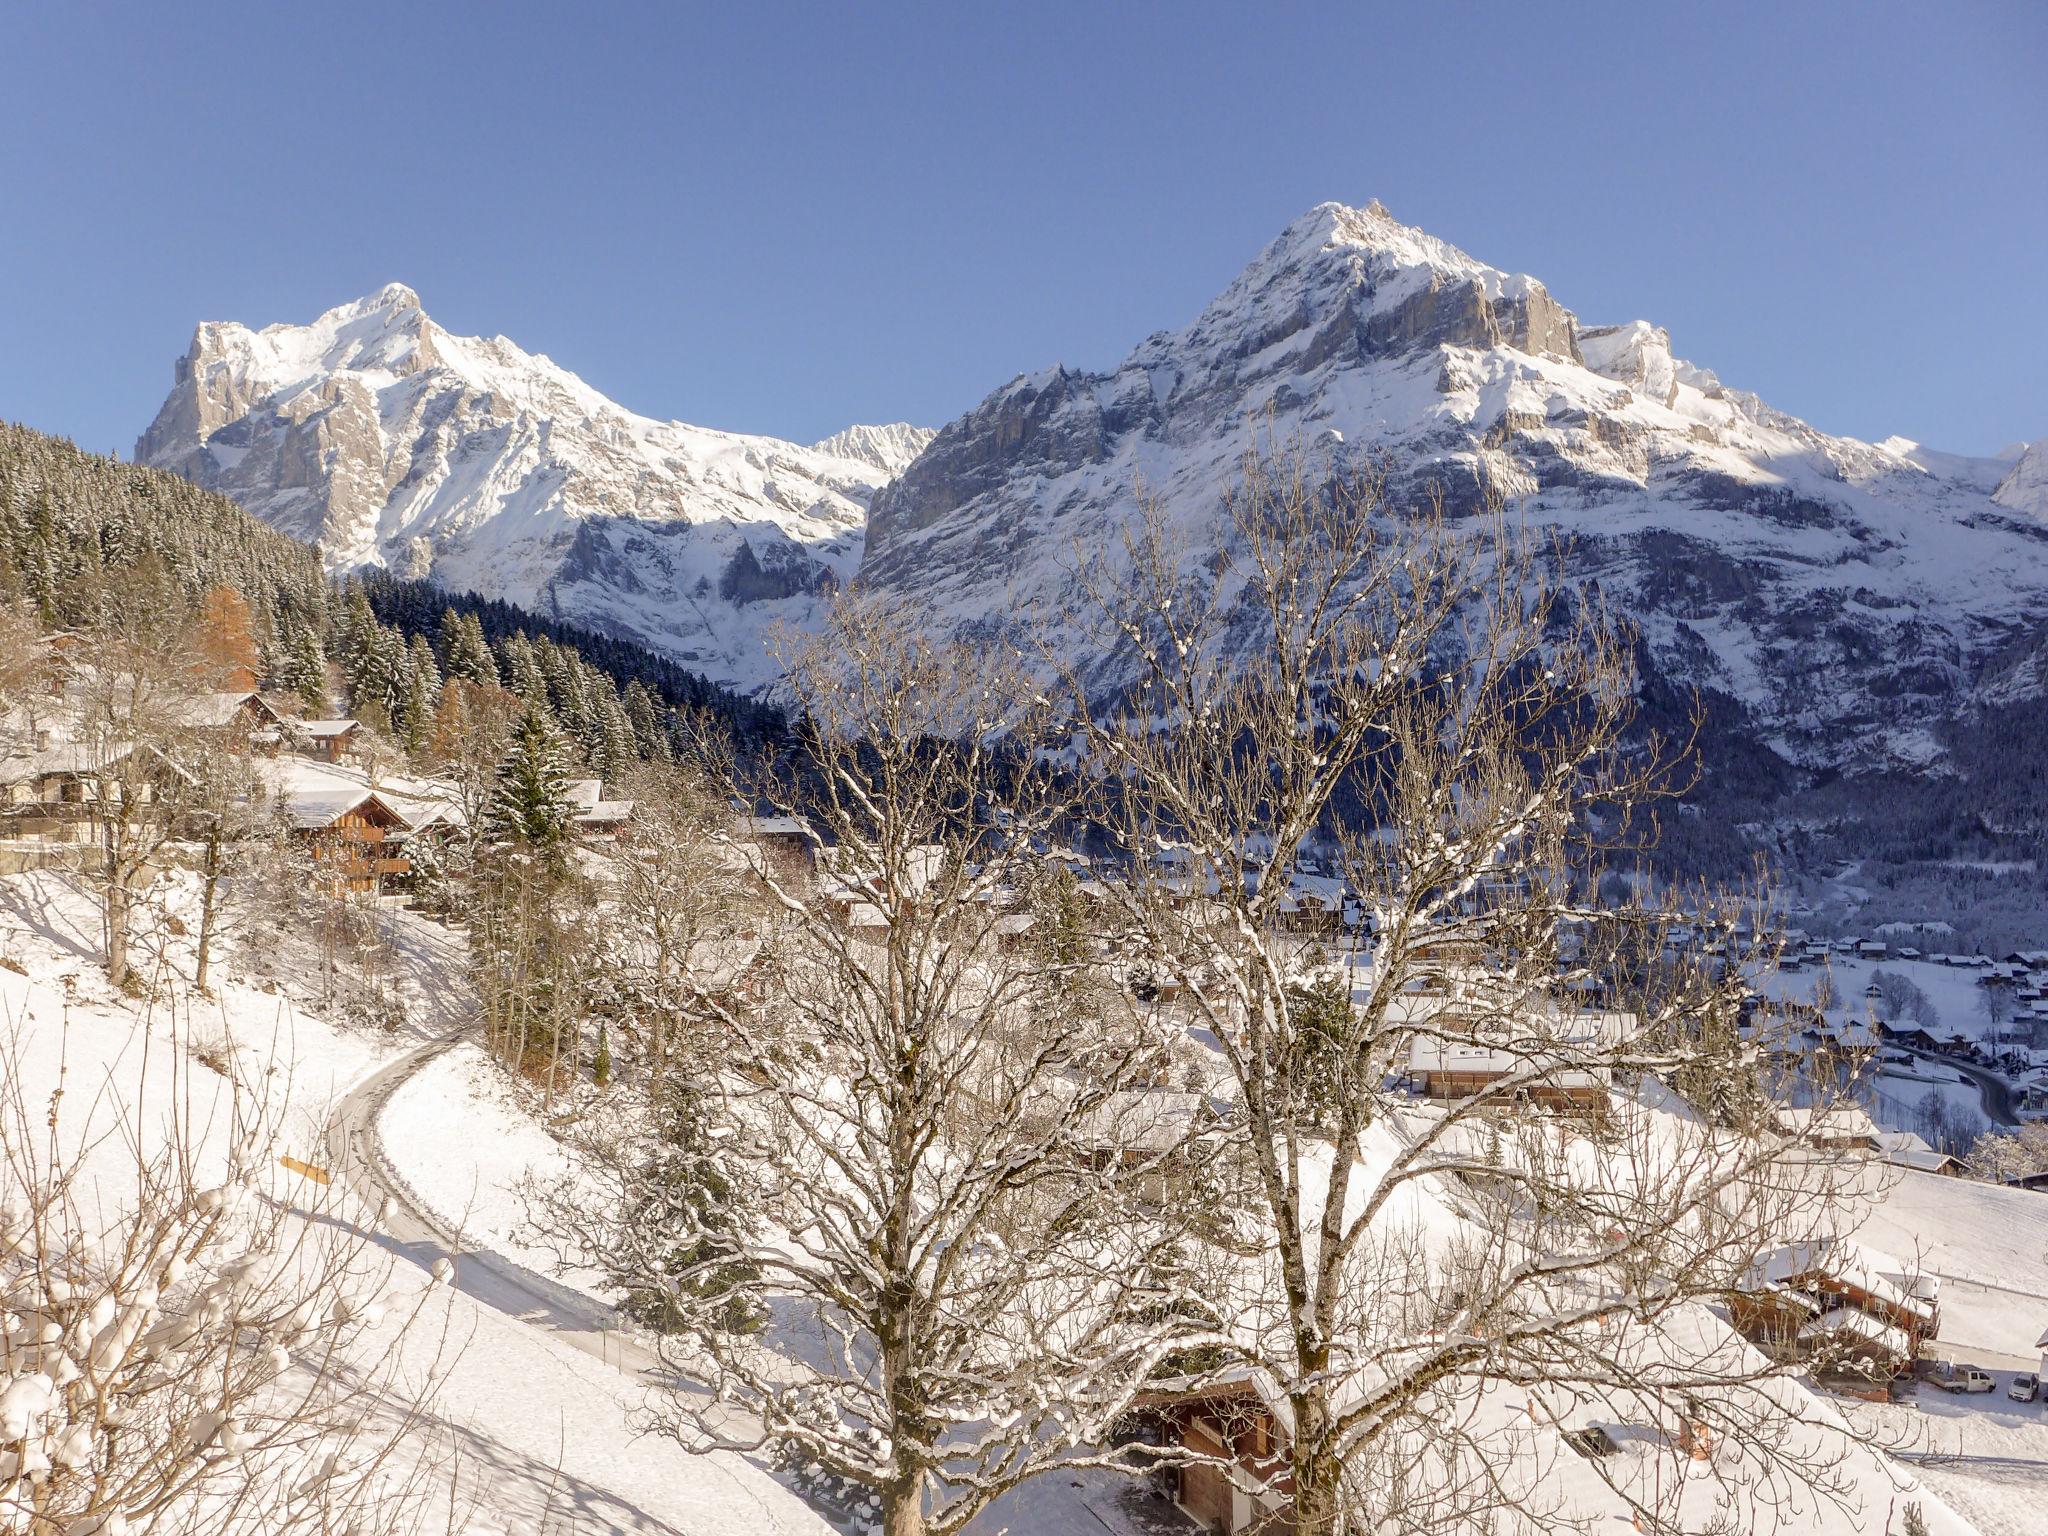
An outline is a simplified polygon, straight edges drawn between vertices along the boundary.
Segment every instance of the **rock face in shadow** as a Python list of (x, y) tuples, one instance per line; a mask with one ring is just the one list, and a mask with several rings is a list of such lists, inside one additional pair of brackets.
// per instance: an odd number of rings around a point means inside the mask
[(1875, 445), (1824, 434), (1674, 355), (1670, 334), (1652, 324), (1584, 325), (1537, 280), (1497, 270), (1372, 206), (1324, 205), (1299, 218), (1187, 327), (1147, 338), (1115, 369), (1095, 374), (1058, 366), (1012, 380), (946, 428), (871, 504), (862, 581), (923, 607), (937, 628), (986, 635), (1028, 620), (1051, 626), (1054, 646), (1108, 687), (1122, 680), (1116, 655), (1090, 653), (1080, 570), (1115, 558), (1146, 497), (1164, 510), (1193, 567), (1229, 539), (1223, 505), (1249, 451), (1289, 446), (1320, 476), (1383, 472), (1394, 509), (1440, 499), (1454, 516), (1471, 517), (1504, 495), (1520, 519), (1569, 541), (1568, 575), (1639, 627), (1643, 664), (1672, 695), (1711, 690), (1764, 756), (1789, 764), (1926, 765), (1945, 722), (2002, 695), (2042, 686), (2026, 658), (2048, 600), (2048, 445), (2004, 461), (1955, 459), (1898, 439)]

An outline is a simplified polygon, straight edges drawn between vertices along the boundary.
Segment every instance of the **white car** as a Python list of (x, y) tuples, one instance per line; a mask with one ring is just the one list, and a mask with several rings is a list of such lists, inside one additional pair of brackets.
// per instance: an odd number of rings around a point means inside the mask
[(2018, 1402), (2030, 1402), (2035, 1400), (2039, 1393), (2040, 1387), (2038, 1376), (2033, 1373), (2023, 1373), (2016, 1375), (2007, 1391), (2008, 1398)]

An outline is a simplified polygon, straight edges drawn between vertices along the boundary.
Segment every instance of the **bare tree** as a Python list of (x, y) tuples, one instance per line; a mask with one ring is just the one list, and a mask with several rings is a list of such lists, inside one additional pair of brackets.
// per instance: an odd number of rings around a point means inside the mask
[[(275, 1536), (363, 1529), (420, 1530), (434, 1503), (435, 1456), (422, 1436), (435, 1384), (451, 1359), (428, 1317), (430, 1286), (400, 1278), (392, 1261), (355, 1234), (319, 1186), (278, 1189), (276, 1108), (238, 1090), (214, 1108), (182, 1080), (151, 1100), (146, 1053), (133, 1081), (112, 1081), (78, 1113), (66, 1112), (61, 1082), (46, 1106), (31, 1101), (18, 1035), (7, 1037), (0, 1121), (0, 1297), (8, 1322), (0, 1341), (0, 1522), (11, 1530), (93, 1536)], [(382, 1365), (363, 1346), (381, 1329)]]
[(452, 787), (456, 810), (452, 874), (467, 875), (474, 871), (498, 772), (523, 709), (517, 696), (498, 686), (454, 677), (443, 688), (423, 755), (433, 771)]
[[(1233, 1323), (1222, 1375), (1266, 1383), (1284, 1420), (1291, 1528), (1306, 1533), (1476, 1527), (1543, 1498), (1501, 1481), (1506, 1435), (1480, 1408), (1499, 1383), (1608, 1396), (1669, 1427), (1712, 1419), (1714, 1435), (1747, 1451), (1758, 1500), (1792, 1480), (1831, 1491), (1839, 1447), (1815, 1451), (1766, 1362), (1725, 1335), (1677, 1346), (1700, 1307), (1738, 1290), (1762, 1254), (1813, 1232), (1842, 1180), (1763, 1096), (1739, 1013), (1745, 965), (1732, 909), (1635, 895), (1619, 910), (1596, 900), (1599, 880), (1661, 787), (1656, 755), (1626, 736), (1632, 685), (1623, 636), (1549, 585), (1550, 561), (1494, 512), (1451, 519), (1439, 502), (1394, 506), (1377, 476), (1345, 478), (1296, 453), (1249, 460), (1219, 557), (1193, 560), (1150, 513), (1117, 560), (1082, 566), (1124, 686), (1074, 678), (1087, 755), (1116, 780), (1116, 823), (1131, 875), (1107, 887), (1228, 1075), (1234, 1207), (1244, 1212), (1243, 1261), (1224, 1269), (1211, 1309)], [(1302, 936), (1302, 900), (1319, 892), (1352, 908), (1339, 932)], [(1683, 1105), (1668, 1087), (1686, 1078), (1738, 1087), (1718, 1104)], [(1622, 1490), (1645, 1529), (1669, 1529), (1674, 1511), (1635, 1486)]]
[(49, 690), (50, 654), (33, 611), (26, 603), (0, 601), (0, 750), (13, 750), (24, 740), (34, 741), (37, 708)]
[(696, 992), (687, 1007), (714, 1039), (664, 1156), (649, 1157), (648, 1138), (595, 1138), (587, 1149), (608, 1199), (568, 1190), (547, 1205), (544, 1223), (583, 1260), (605, 1262), (636, 1299), (635, 1314), (663, 1321), (662, 1353), (710, 1391), (672, 1396), (660, 1425), (692, 1448), (778, 1446), (799, 1466), (819, 1468), (867, 1491), (889, 1536), (955, 1532), (1003, 1491), (1048, 1468), (1118, 1459), (1108, 1432), (1168, 1343), (1184, 1334), (1168, 1259), (1174, 1134), (1161, 1137), (1161, 1106), (1142, 1091), (1161, 1066), (1157, 1032), (1101, 979), (1094, 947), (1032, 944), (1021, 900), (1071, 800), (1035, 746), (1044, 722), (1016, 657), (920, 640), (918, 615), (855, 596), (842, 602), (826, 635), (795, 658), (791, 681), (802, 712), (796, 793), (749, 785), (815, 829), (821, 849), (815, 880), (762, 857), (752, 865), (763, 903), (757, 954), (743, 976)]
[(117, 606), (78, 652), (65, 687), (67, 743), (74, 775), (94, 826), (101, 859), (107, 972), (116, 989), (131, 986), (130, 946), (134, 907), (146, 880), (164, 861), (169, 846), (184, 833), (183, 813), (198, 800), (200, 785), (184, 764), (198, 753), (202, 732), (193, 719), (193, 702), (204, 690), (204, 671), (184, 620), (132, 603)]
[(252, 761), (246, 734), (233, 727), (189, 733), (175, 762), (182, 775), (182, 827), (196, 851), (200, 889), (199, 921), (195, 936), (194, 986), (202, 994), (208, 993), (213, 952), (222, 923), (224, 886), (236, 874), (253, 869), (281, 836), (281, 827), (273, 804)]
[(609, 1011), (634, 1033), (648, 1070), (658, 1078), (666, 1071), (675, 1023), (685, 1012), (689, 989), (717, 984), (752, 952), (743, 934), (752, 922), (758, 883), (734, 835), (731, 758), (708, 732), (700, 732), (701, 752), (685, 759), (644, 764), (625, 786), (635, 808), (617, 840), (601, 849), (600, 899), (615, 915), (607, 927)]

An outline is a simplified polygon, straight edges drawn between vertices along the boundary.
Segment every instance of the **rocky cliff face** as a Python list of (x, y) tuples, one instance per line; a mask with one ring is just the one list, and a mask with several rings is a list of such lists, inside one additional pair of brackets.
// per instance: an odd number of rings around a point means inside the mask
[[(863, 581), (933, 604), (938, 624), (968, 632), (1073, 612), (1075, 559), (1113, 553), (1143, 490), (1161, 501), (1196, 556), (1225, 537), (1220, 505), (1248, 450), (1277, 441), (1300, 445), (1332, 472), (1386, 463), (1397, 499), (1441, 490), (1457, 509), (1483, 480), (1511, 491), (1519, 514), (1572, 540), (1571, 578), (1597, 589), (1641, 626), (1652, 682), (1669, 690), (1704, 689), (1726, 700), (1757, 749), (1785, 765), (1923, 768), (1941, 758), (1941, 724), (1972, 705), (2039, 685), (2012, 658), (2034, 654), (2048, 608), (2048, 521), (2030, 510), (2048, 498), (2043, 444), (2015, 461), (1953, 458), (1896, 439), (1877, 445), (1825, 435), (1675, 356), (1667, 332), (1646, 323), (1585, 326), (1536, 280), (1498, 271), (1386, 214), (1326, 204), (1298, 220), (1186, 329), (1149, 337), (1115, 370), (1097, 374), (1057, 368), (1015, 379), (950, 426), (871, 505)], [(1107, 683), (1114, 659), (1094, 658)]]
[(501, 338), (457, 338), (432, 322), (410, 288), (395, 284), (301, 325), (202, 324), (175, 370), (172, 393), (137, 447), (136, 458), (230, 495), (269, 524), (319, 545), (331, 570), (382, 564), (456, 590), (478, 590), (645, 642), (729, 685), (759, 687), (775, 673), (764, 636), (778, 622), (808, 623), (821, 595), (851, 575), (860, 561), (867, 499), (921, 448), (929, 432), (911, 426), (855, 427), (815, 447), (649, 420), (622, 409), (564, 369)]

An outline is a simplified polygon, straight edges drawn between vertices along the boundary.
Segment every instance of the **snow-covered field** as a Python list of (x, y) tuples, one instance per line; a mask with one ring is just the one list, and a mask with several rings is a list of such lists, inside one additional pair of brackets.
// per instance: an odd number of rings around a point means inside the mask
[[(244, 1084), (269, 1084), (285, 1105), (286, 1145), (309, 1163), (324, 1157), (320, 1129), (329, 1106), (346, 1090), (447, 1024), (461, 979), (458, 941), (410, 913), (382, 913), (408, 1022), (394, 1035), (339, 1026), (305, 1007), (270, 977), (286, 971), (302, 986), (320, 967), (303, 939), (261, 929), (230, 933), (214, 999), (199, 998), (188, 985), (191, 967), (189, 886), (160, 881), (146, 911), (143, 969), (157, 996), (149, 1007), (113, 994), (98, 968), (100, 925), (96, 902), (69, 876), (44, 872), (0, 878), (0, 1022), (17, 1035), (21, 1087), (32, 1104), (62, 1082), (70, 1105), (100, 1099), (105, 1115), (140, 1103), (146, 1127), (175, 1093), (202, 1112), (225, 1098), (226, 1081), (200, 1055), (228, 1064)], [(637, 1437), (630, 1426), (643, 1392), (633, 1377), (466, 1293), (458, 1286), (440, 1292), (425, 1326), (399, 1342), (386, 1330), (363, 1341), (367, 1353), (395, 1347), (417, 1352), (420, 1372), (443, 1342), (456, 1353), (440, 1386), (428, 1439), (455, 1450), (454, 1474), (462, 1499), (479, 1501), (469, 1530), (656, 1536), (821, 1535), (828, 1528), (760, 1467), (733, 1456), (693, 1456), (661, 1437)], [(380, 1232), (380, 1215), (343, 1191), (338, 1214), (424, 1280), (440, 1250)], [(104, 1177), (116, 1179), (123, 1162), (114, 1148)]]
[[(460, 939), (409, 913), (381, 913), (387, 984), (404, 1002), (404, 1021), (395, 1032), (337, 1024), (317, 1009), (319, 961), (303, 937), (251, 925), (229, 934), (214, 1000), (189, 989), (190, 945), (169, 919), (189, 924), (190, 890), (168, 881), (152, 894), (144, 966), (159, 994), (149, 1009), (109, 992), (98, 968), (98, 907), (72, 877), (47, 873), (0, 878), (0, 1018), (27, 1034), (21, 1069), (31, 1096), (56, 1077), (58, 1028), (63, 1025), (67, 1092), (147, 1081), (160, 1098), (181, 1072), (200, 1085), (227, 1081), (193, 1059), (199, 1052), (284, 1095), (287, 1132), (307, 1159), (323, 1157), (322, 1120), (335, 1099), (446, 1033), (465, 1012)], [(557, 1332), (481, 1272), (439, 1293), (431, 1339), (401, 1346), (425, 1351), (444, 1332), (460, 1351), (441, 1388), (436, 1419), (459, 1453), (458, 1485), (485, 1500), (477, 1530), (611, 1532), (653, 1536), (826, 1531), (822, 1520), (759, 1466), (735, 1456), (699, 1457), (633, 1429), (645, 1390), (637, 1378), (568, 1332)], [(527, 1241), (521, 1183), (569, 1171), (562, 1148), (474, 1047), (458, 1046), (432, 1056), (397, 1088), (376, 1118), (384, 1160), (416, 1207), (503, 1261), (551, 1275), (550, 1254)], [(1941, 1353), (1997, 1370), (2001, 1385), (2035, 1362), (2034, 1342), (2048, 1322), (2048, 1197), (1914, 1173), (1891, 1174), (1857, 1237), (1944, 1276)], [(1898, 1442), (1913, 1475), (1986, 1536), (2040, 1531), (2039, 1498), (2048, 1488), (2048, 1407), (1922, 1390), (1913, 1403), (1849, 1412)], [(1069, 1535), (1174, 1531), (1179, 1517), (1144, 1487), (1096, 1475), (1046, 1479), (1003, 1501), (976, 1529)], [(441, 1253), (354, 1202), (347, 1217), (399, 1261), (423, 1271)], [(1842, 1531), (1889, 1532), (1896, 1510), (1869, 1507)], [(584, 1297), (602, 1294), (593, 1276), (557, 1276)]]

